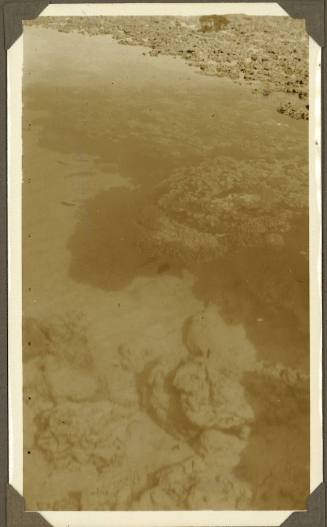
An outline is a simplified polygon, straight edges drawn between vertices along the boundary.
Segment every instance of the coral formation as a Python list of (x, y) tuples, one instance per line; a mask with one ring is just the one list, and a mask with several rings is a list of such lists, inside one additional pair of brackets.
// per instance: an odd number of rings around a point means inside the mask
[[(160, 356), (153, 360), (147, 353), (141, 354), (133, 365), (133, 354), (122, 346), (117, 351), (115, 372), (111, 377), (113, 385), (104, 383), (90, 367), (88, 373), (89, 381), (79, 387), (96, 385), (87, 402), (80, 397), (74, 397), (76, 389), (73, 370), (78, 377), (85, 363), (76, 364), (77, 352), (92, 365), (88, 339), (79, 340), (83, 323), (79, 317), (62, 323), (58, 320), (49, 325), (30, 319), (26, 321), (24, 334), (40, 352), (39, 359), (30, 354), (26, 357), (24, 381), (25, 409), (29, 435), (24, 438), (31, 457), (27, 456), (26, 463), (36, 462), (46, 478), (46, 491), (53, 494), (52, 508), (60, 510), (73, 509), (88, 510), (96, 500), (99, 508), (115, 510), (245, 509), (250, 508), (254, 496), (251, 483), (236, 473), (248, 444), (255, 419), (261, 419), (251, 402), (257, 390), (268, 392), (263, 386), (270, 385), (270, 395), (265, 401), (272, 421), (288, 419), (298, 403), (298, 394), (302, 393), (302, 402), (307, 396), (307, 379), (301, 372), (279, 365), (258, 362), (254, 349), (244, 334), (243, 326), (235, 327), (233, 333), (222, 320), (216, 307), (211, 305), (185, 321), (183, 330), (185, 351), (181, 358)], [(286, 415), (282, 406), (271, 414), (282, 389), (290, 399)], [(51, 375), (60, 375), (63, 362), (72, 375), (71, 382)], [(120, 369), (129, 375), (128, 379), (117, 377), (120, 388), (117, 393), (116, 375)], [(48, 505), (36, 496), (35, 500), (41, 509)], [(63, 490), (58, 483), (58, 476), (66, 479)], [(83, 475), (76, 484), (76, 476), (82, 469)], [(26, 495), (38, 491), (31, 486)], [(32, 377), (27, 376), (29, 370), (35, 372)], [(65, 384), (71, 384), (71, 392)], [(128, 395), (122, 394), (125, 387)]]
[(237, 250), (243, 247), (262, 247), (269, 246), (277, 249), (284, 246), (284, 238), (297, 218), (301, 218), (307, 209), (307, 198), (308, 184), (306, 167), (295, 159), (291, 162), (279, 160), (273, 164), (262, 161), (236, 161), (229, 157), (220, 157), (193, 167), (187, 167), (177, 170), (163, 182), (154, 187), (152, 204), (144, 207), (142, 221), (145, 226), (144, 237), (149, 239), (151, 244), (171, 253), (177, 251), (179, 255), (207, 261), (223, 255), (226, 251)]

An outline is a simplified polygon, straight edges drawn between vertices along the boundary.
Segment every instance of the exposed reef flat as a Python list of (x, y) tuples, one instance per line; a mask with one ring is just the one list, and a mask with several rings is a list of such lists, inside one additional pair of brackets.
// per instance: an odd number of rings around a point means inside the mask
[(296, 119), (308, 119), (308, 36), (305, 30), (304, 21), (288, 17), (230, 15), (226, 16), (192, 17), (151, 16), (95, 17), (41, 17), (27, 24), (35, 24), (56, 29), (63, 32), (77, 31), (89, 35), (111, 34), (121, 45), (139, 45), (149, 48), (148, 54), (155, 56), (160, 54), (165, 55), (179, 56), (204, 74), (230, 78), (236, 83), (249, 85), (254, 92), (267, 96), (274, 92), (286, 94), (277, 104), (277, 109), (280, 113)]

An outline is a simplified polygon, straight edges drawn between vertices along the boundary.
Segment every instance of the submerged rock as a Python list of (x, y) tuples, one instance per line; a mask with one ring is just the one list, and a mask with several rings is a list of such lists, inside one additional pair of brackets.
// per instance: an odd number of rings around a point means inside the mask
[(175, 170), (166, 180), (155, 187), (152, 193), (150, 204), (145, 204), (138, 223), (143, 232), (143, 240), (144, 250), (151, 245), (151, 250), (183, 262), (210, 262), (228, 253), (235, 252), (243, 248), (273, 248), (277, 251), (284, 246), (284, 240), (290, 231), (295, 221), (306, 214), (308, 183), (306, 166), (295, 158), (291, 164), (281, 159), (272, 164), (264, 161), (242, 161), (222, 156), (216, 159), (210, 157), (210, 163), (204, 162), (196, 166)]
[(63, 403), (49, 412), (45, 412), (38, 417), (41, 430), (37, 439), (37, 444), (47, 457), (57, 466), (68, 465), (75, 462), (81, 463), (91, 463), (98, 467), (110, 465), (114, 466), (121, 463), (124, 455), (124, 450), (126, 443), (126, 429), (129, 415), (129, 411), (107, 401), (101, 401), (93, 403)]
[(245, 392), (238, 379), (225, 373), (223, 369), (215, 372), (210, 369), (210, 365), (204, 363), (200, 364), (196, 361), (191, 360), (178, 368), (174, 381), (174, 386), (180, 393), (181, 406), (186, 417), (192, 424), (201, 428), (215, 428), (223, 430), (228, 430), (236, 433), (241, 434), (243, 427), (248, 425), (254, 418), (254, 413), (245, 398)]

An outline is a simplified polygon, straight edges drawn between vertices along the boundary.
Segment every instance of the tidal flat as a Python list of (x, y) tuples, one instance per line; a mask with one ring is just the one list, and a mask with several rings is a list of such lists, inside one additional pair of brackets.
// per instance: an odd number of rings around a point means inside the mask
[[(269, 18), (235, 17), (223, 27), (206, 27), (194, 18), (146, 17), (40, 18), (24, 27), (23, 128), (23, 266), (24, 492), (28, 510), (303, 510), (309, 491), (309, 336), (308, 167), (307, 74), (306, 36), (302, 23), (287, 19), (278, 25), (282, 40), (268, 38), (277, 22)], [(233, 36), (241, 41), (243, 51), (228, 70), (220, 70), (222, 63), (209, 57), (227, 55), (227, 44)], [(242, 63), (259, 62), (261, 66), (253, 71), (253, 85), (242, 71)], [(269, 67), (275, 60), (269, 50), (274, 49), (278, 58), (278, 76), (260, 59), (269, 55)], [(265, 37), (250, 43), (245, 28), (253, 27)], [(289, 101), (295, 112), (276, 111)], [(297, 92), (287, 93), (287, 82), (292, 82)], [(286, 66), (282, 66), (281, 49), (285, 50)], [(239, 71), (239, 83), (231, 72)], [(290, 44), (297, 52), (287, 54)], [(297, 71), (294, 80), (288, 70)]]

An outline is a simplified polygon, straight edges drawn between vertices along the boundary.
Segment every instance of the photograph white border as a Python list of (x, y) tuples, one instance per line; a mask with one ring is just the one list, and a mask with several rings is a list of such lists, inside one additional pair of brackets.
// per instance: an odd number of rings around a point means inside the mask
[[(8, 373), (9, 393), (9, 483), (23, 496), (23, 457), (22, 368), (22, 250), (22, 216), (21, 212), (22, 196), (22, 91), (23, 34), (8, 51), (8, 241), (8, 355), (9, 369)], [(321, 48), (310, 37), (309, 49), (310, 65), (309, 96), (310, 100), (309, 143), (310, 161), (309, 165), (310, 243), (310, 491), (314, 491), (323, 480), (322, 407), (322, 299), (321, 268), (322, 240), (321, 193)], [(54, 527), (134, 527), (253, 526), (279, 526), (293, 511), (203, 511), (117, 512), (101, 511), (63, 512), (41, 511), (42, 516)], [(39, 16), (109, 16), (122, 15), (193, 16), (207, 14), (224, 14), (239, 13), (251, 15), (289, 16), (277, 3), (247, 3), (157, 4), (50, 4)]]

